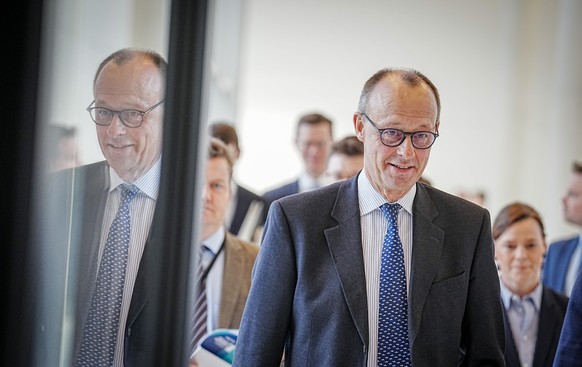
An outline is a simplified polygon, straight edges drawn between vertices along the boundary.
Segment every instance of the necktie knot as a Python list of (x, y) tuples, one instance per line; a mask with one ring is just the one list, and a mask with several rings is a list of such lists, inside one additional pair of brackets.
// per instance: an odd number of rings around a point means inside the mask
[(398, 212), (401, 207), (400, 204), (395, 203), (395, 204), (386, 203), (382, 205), (381, 204), (380, 208), (382, 212), (383, 212), (389, 223), (389, 225), (392, 225), (397, 224), (397, 218)]
[(127, 205), (135, 196), (139, 191), (138, 187), (132, 184), (123, 184), (121, 185), (120, 186), (121, 194), (121, 198), (120, 203), (124, 205)]

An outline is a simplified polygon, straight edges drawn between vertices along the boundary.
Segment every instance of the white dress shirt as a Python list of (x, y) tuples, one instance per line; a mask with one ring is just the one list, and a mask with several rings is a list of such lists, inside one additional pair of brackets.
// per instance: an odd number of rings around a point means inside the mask
[[(385, 198), (373, 188), (363, 170), (358, 177), (358, 195), (361, 219), (362, 241), (362, 246), (366, 279), (368, 305), (369, 345), (367, 367), (377, 367), (379, 291), (380, 271), (380, 263), (382, 247), (388, 224), (387, 220), (379, 207), (387, 202)], [(411, 190), (396, 202), (402, 206), (398, 214), (398, 231), (403, 247), (407, 287), (407, 292), (410, 281), (412, 250), (412, 207), (416, 191), (416, 184)]]
[[(114, 358), (114, 367), (123, 367), (124, 336), (126, 323), (139, 266), (151, 225), (159, 188), (161, 160), (159, 159), (148, 172), (133, 183), (140, 190), (129, 205), (131, 222), (130, 226), (130, 238), (124, 288), (121, 308), (117, 342)], [(117, 212), (121, 196), (119, 185), (126, 183), (117, 174), (110, 166), (110, 178), (109, 195), (107, 200), (101, 232), (99, 260), (104, 249), (110, 227)]]

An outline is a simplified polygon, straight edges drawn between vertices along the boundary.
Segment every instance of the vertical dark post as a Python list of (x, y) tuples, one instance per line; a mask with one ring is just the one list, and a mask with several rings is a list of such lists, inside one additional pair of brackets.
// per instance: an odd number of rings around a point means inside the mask
[(184, 366), (189, 352), (184, 335), (190, 328), (191, 321), (187, 317), (188, 287), (195, 283), (188, 280), (195, 211), (198, 207), (196, 172), (201, 161), (198, 156), (200, 142), (204, 141), (205, 128), (201, 120), (201, 115), (204, 91), (206, 25), (208, 8), (206, 0), (172, 0), (168, 61), (169, 65), (164, 120), (164, 138), (160, 190), (152, 228), (152, 248), (155, 252), (152, 265), (154, 284), (152, 301), (157, 303), (158, 308), (153, 317), (151, 333), (151, 348), (147, 348), (153, 357), (146, 360), (153, 366)]

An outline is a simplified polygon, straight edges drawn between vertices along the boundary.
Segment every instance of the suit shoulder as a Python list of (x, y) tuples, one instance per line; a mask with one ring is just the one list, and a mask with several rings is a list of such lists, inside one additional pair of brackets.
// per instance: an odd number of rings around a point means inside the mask
[(557, 249), (572, 246), (576, 246), (578, 241), (578, 236), (574, 236), (576, 237), (570, 237), (568, 238), (555, 241), (550, 244), (549, 248)]
[(262, 197), (268, 202), (271, 202), (281, 198), (298, 192), (298, 182), (297, 180), (287, 183), (271, 190), (265, 192)]
[(248, 189), (242, 186), (238, 185), (238, 192), (237, 194), (250, 200), (263, 201), (264, 201), (263, 197)]
[(489, 212), (486, 208), (460, 197), (441, 190), (431, 186), (420, 184), (420, 190), (426, 190), (426, 191), (437, 207), (455, 208), (460, 211), (465, 212), (471, 212), (478, 213)]
[(237, 245), (242, 251), (252, 254), (256, 256), (259, 250), (259, 246), (255, 243), (245, 240), (242, 239), (229, 232), (228, 231), (226, 235), (227, 237), (227, 241)]
[(544, 291), (544, 295), (555, 302), (563, 313), (565, 313), (569, 302), (569, 297), (556, 291), (549, 287), (544, 285), (543, 287)]

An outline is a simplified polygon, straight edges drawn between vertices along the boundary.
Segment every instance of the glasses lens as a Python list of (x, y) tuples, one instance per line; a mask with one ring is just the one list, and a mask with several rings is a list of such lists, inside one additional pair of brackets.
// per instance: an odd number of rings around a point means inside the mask
[(402, 143), (404, 137), (404, 133), (402, 131), (395, 129), (384, 129), (381, 135), (381, 139), (384, 144), (388, 146), (396, 146)]
[(102, 125), (108, 125), (112, 120), (113, 115), (112, 111), (109, 110), (104, 108), (97, 108), (99, 107), (91, 109), (91, 115), (93, 119), (97, 124)]
[(121, 117), (127, 126), (136, 127), (140, 125), (142, 121), (142, 112), (135, 110), (125, 110), (121, 112)]
[(417, 132), (412, 135), (412, 142), (414, 146), (421, 149), (425, 149), (431, 146), (435, 140), (435, 136), (429, 132)]

